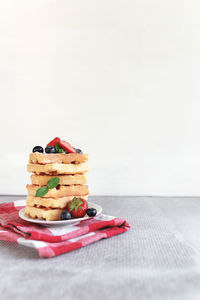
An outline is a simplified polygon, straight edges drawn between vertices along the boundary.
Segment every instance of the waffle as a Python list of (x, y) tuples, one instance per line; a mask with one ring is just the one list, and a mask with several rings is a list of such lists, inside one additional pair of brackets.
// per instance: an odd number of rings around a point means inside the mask
[(33, 219), (38, 218), (43, 219), (47, 221), (51, 221), (60, 220), (61, 218), (61, 214), (64, 209), (56, 209), (40, 208), (36, 207), (26, 206), (25, 211), (25, 213), (28, 217), (35, 218)]
[[(58, 189), (55, 188), (50, 190), (49, 191), (46, 195), (42, 196), (45, 198), (54, 197), (52, 198), (57, 198), (61, 197), (77, 195), (78, 196), (84, 195), (88, 195), (89, 193), (89, 191), (88, 186), (84, 185), (72, 185), (66, 186), (62, 185), (58, 187), (60, 188)], [(26, 188), (27, 186), (28, 195), (33, 196), (37, 195), (36, 194), (37, 189), (41, 187), (42, 186), (34, 185), (27, 185)]]
[(35, 153), (31, 153), (29, 156), (29, 163), (36, 164), (41, 164), (58, 163), (62, 163), (67, 164), (72, 163), (72, 162), (77, 164), (80, 163), (86, 162), (88, 160), (88, 156), (87, 154), (71, 153), (65, 154), (61, 153), (53, 154), (48, 154), (36, 152)]
[[(65, 208), (67, 203), (68, 202), (72, 200), (75, 196), (70, 196), (58, 198), (49, 198), (39, 197), (27, 196), (26, 201), (26, 205), (29, 206), (33, 207), (34, 206), (38, 207), (42, 206), (48, 208)], [(84, 195), (80, 197), (84, 198), (86, 200), (88, 199), (88, 195)]]
[[(86, 175), (82, 174), (78, 174), (76, 175), (60, 175), (56, 176), (59, 177), (60, 181), (60, 185), (66, 185), (81, 184), (85, 184), (87, 183), (87, 179)], [(31, 180), (32, 184), (41, 185), (46, 185), (48, 180), (49, 180), (55, 176), (45, 175), (31, 175)]]
[[(27, 192), (25, 214), (31, 218), (37, 218), (52, 221), (60, 220), (62, 211), (66, 210), (67, 203), (75, 197), (81, 197), (88, 201), (89, 190), (87, 185), (87, 178), (84, 172), (88, 172), (88, 154), (78, 153), (42, 153), (37, 152), (29, 154), (29, 163), (27, 167), (28, 172), (33, 173), (31, 176), (31, 184), (27, 184)], [(49, 190), (47, 194), (40, 197), (36, 197), (36, 191), (41, 187), (46, 186), (48, 181), (55, 177), (59, 177), (60, 181), (57, 187)]]
[(28, 164), (27, 168), (28, 172), (39, 174), (48, 174), (52, 175), (63, 174), (74, 174), (86, 172), (88, 171), (88, 163), (86, 162), (78, 164), (70, 164), (50, 163), (45, 165), (37, 164)]

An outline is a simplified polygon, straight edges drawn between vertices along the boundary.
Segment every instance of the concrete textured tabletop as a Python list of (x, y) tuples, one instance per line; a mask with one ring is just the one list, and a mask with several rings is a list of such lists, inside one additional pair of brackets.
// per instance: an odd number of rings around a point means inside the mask
[[(0, 241), (0, 300), (47, 299), (79, 299), (83, 300), (88, 299), (140, 299), (157, 300), (166, 299), (187, 300), (200, 299), (200, 198), (118, 197), (112, 197), (90, 197), (90, 201), (98, 203), (103, 207), (104, 213), (121, 217), (127, 219), (131, 226), (131, 230), (123, 234), (93, 244), (75, 251), (49, 259), (41, 259), (34, 250), (6, 242)], [(23, 197), (5, 196), (0, 196), (0, 202), (12, 201)]]

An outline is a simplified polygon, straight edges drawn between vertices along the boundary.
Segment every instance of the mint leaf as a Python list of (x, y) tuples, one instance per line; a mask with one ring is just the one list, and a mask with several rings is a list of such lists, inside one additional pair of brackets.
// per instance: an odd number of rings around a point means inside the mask
[(50, 189), (56, 188), (59, 184), (60, 182), (60, 178), (58, 177), (53, 177), (55, 178), (51, 178), (47, 183), (47, 187)]
[(40, 187), (39, 189), (37, 189), (36, 193), (36, 197), (42, 197), (48, 193), (48, 188), (45, 186)]
[(53, 178), (52, 178), (47, 182), (47, 186), (43, 186), (38, 189), (37, 189), (36, 193), (36, 197), (42, 197), (48, 193), (49, 189), (51, 189), (55, 188), (59, 185), (60, 181), (60, 178), (56, 177)]
[(57, 152), (60, 153), (66, 153), (66, 151), (58, 144), (57, 143), (55, 147)]

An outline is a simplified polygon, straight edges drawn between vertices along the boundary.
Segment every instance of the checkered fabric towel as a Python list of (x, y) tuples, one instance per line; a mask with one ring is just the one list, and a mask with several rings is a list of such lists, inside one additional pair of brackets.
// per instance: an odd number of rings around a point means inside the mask
[(18, 215), (19, 210), (25, 206), (25, 200), (16, 200), (18, 201), (0, 204), (0, 240), (2, 240), (20, 244), (29, 247), (36, 249), (40, 257), (44, 257), (48, 258), (80, 248), (102, 239), (111, 237), (124, 232), (131, 228), (126, 220), (102, 214), (99, 216), (78, 222), (71, 225), (62, 225), (45, 227), (24, 221)]

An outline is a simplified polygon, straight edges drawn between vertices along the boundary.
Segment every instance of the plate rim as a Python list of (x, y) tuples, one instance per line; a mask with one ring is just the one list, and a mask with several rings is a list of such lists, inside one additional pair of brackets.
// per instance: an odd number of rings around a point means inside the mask
[[(33, 219), (26, 217), (24, 213), (25, 207), (24, 207), (19, 210), (18, 214), (21, 219), (28, 222), (33, 223), (40, 225), (70, 225), (74, 223), (86, 220), (93, 218), (94, 217), (86, 217), (74, 219), (66, 220), (64, 220), (48, 221), (37, 219)], [(88, 207), (92, 207), (92, 205), (98, 207), (98, 209), (97, 213), (95, 217), (100, 215), (101, 214), (103, 209), (102, 208), (100, 205), (92, 202), (88, 202)]]

